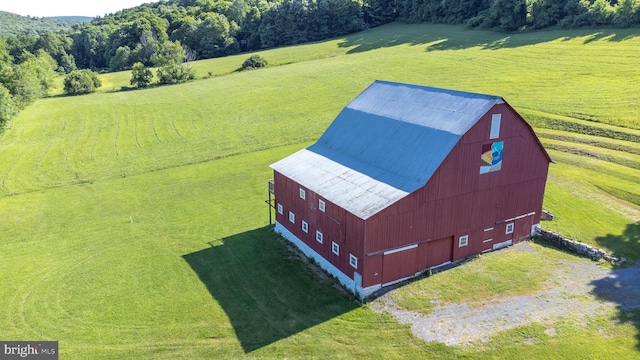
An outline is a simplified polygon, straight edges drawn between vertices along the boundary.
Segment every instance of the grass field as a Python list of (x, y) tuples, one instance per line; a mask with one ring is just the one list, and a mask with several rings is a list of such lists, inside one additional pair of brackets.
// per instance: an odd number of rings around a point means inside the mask
[[(586, 328), (566, 320), (558, 324), (563, 336), (545, 339), (542, 328), (531, 326), (502, 333), (488, 343), (460, 348), (428, 343), (413, 337), (409, 328), (358, 304), (330, 283), (318, 282), (318, 275), (269, 230), (266, 204), (268, 165), (315, 141), (342, 108), (376, 78), (502, 95), (532, 123), (555, 162), (551, 167), (544, 206), (557, 216), (544, 226), (634, 261), (640, 260), (640, 72), (640, 33), (639, 29), (554, 31), (509, 35), (444, 26), (394, 24), (330, 41), (261, 52), (272, 66), (256, 71), (234, 73), (248, 54), (194, 63), (200, 80), (181, 85), (132, 91), (117, 91), (128, 85), (129, 73), (102, 74), (105, 86), (99, 93), (78, 97), (53, 97), (39, 101), (22, 112), (0, 139), (0, 255), (0, 340), (60, 340), (61, 359), (164, 358), (168, 359), (227, 358), (552, 358), (561, 353), (576, 358), (637, 358), (640, 347), (640, 313), (611, 314), (616, 320), (597, 318)], [(509, 277), (517, 275), (520, 263), (542, 269), (569, 255), (560, 254), (550, 259), (500, 259), (493, 265), (496, 292), (534, 291), (540, 280), (510, 285)], [(462, 267), (440, 279), (445, 283), (461, 272), (473, 283), (473, 267)], [(466, 299), (469, 293), (450, 292), (443, 301)], [(545, 341), (526, 343), (532, 335)]]

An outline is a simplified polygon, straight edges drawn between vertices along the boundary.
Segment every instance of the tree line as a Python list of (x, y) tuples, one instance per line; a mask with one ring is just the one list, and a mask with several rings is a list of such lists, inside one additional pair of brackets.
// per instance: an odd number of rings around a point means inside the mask
[(464, 24), (473, 28), (479, 28), (510, 32), (521, 30), (532, 30), (555, 27), (562, 28), (574, 28), (600, 26), (629, 27), (640, 24), (640, 0), (400, 0), (398, 7), (398, 17), (404, 21), (458, 24)]
[(170, 66), (162, 70), (164, 83), (173, 83), (175, 75), (184, 80), (194, 76), (176, 64), (180, 61), (212, 58), (243, 52), (320, 40), (348, 34), (394, 21), (463, 24), (473, 28), (493, 29), (507, 32), (554, 27), (571, 28), (604, 25), (626, 27), (640, 24), (640, 0), (164, 0), (110, 14), (87, 23), (75, 24), (69, 29), (37, 35), (29, 34), (11, 35), (0, 40), (0, 125), (12, 114), (47, 91), (52, 76), (56, 74), (68, 74), (78, 69), (90, 69), (96, 71), (118, 71), (136, 68), (138, 80), (145, 80), (147, 66)]
[(14, 34), (29, 34), (36, 35), (48, 32), (54, 32), (70, 30), (74, 23), (88, 22), (92, 18), (74, 17), (52, 17), (42, 18), (27, 16), (21, 16), (4, 11), (0, 11), (0, 36), (6, 36)]

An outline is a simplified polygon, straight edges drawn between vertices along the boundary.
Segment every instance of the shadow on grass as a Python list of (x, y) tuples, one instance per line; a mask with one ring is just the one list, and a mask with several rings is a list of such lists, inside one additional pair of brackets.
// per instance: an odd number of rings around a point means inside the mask
[(617, 236), (611, 235), (600, 237), (596, 239), (597, 243), (612, 250), (616, 255), (628, 257), (632, 266), (614, 269), (607, 277), (590, 282), (594, 286), (592, 293), (599, 298), (603, 300), (615, 303), (618, 310), (617, 319), (620, 323), (629, 323), (634, 325), (637, 329), (637, 333), (636, 337), (637, 341), (636, 348), (640, 351), (640, 267), (638, 263), (640, 251), (640, 223), (628, 224), (622, 235)]
[(609, 276), (590, 282), (594, 286), (592, 293), (597, 297), (602, 300), (615, 303), (617, 310), (616, 318), (619, 323), (630, 323), (637, 329), (636, 340), (636, 348), (640, 351), (640, 267), (634, 266), (625, 268), (617, 269), (610, 272)]
[(609, 234), (596, 238), (597, 244), (612, 251), (614, 255), (626, 257), (630, 263), (634, 263), (640, 260), (640, 223), (632, 223), (627, 226), (621, 235), (615, 235)]
[(640, 36), (640, 29), (593, 29), (545, 30), (509, 34), (483, 30), (467, 29), (457, 25), (417, 24), (412, 25), (397, 23), (393, 23), (367, 31), (348, 36), (338, 46), (343, 47), (354, 47), (347, 53), (355, 53), (364, 52), (380, 48), (391, 47), (404, 44), (413, 45), (427, 45), (426, 51), (449, 50), (457, 50), (478, 47), (489, 50), (495, 50), (505, 48), (513, 48), (558, 40), (566, 41), (576, 38), (584, 38), (584, 44), (596, 41), (623, 41)]
[(272, 227), (268, 226), (228, 237), (219, 242), (210, 243), (211, 247), (183, 256), (213, 297), (227, 314), (244, 351), (247, 353), (288, 337), (350, 311), (358, 307), (357, 303), (340, 291), (327, 279), (319, 276), (300, 254), (288, 247), (286, 242), (280, 238), (272, 231)]

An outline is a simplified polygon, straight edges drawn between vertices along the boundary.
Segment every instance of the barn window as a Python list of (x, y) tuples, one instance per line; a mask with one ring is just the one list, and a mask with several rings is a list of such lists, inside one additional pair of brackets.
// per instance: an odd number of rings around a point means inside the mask
[(306, 191), (304, 189), (300, 188), (299, 190), (299, 194), (300, 198), (304, 200), (305, 198), (306, 200)]
[(294, 213), (290, 211), (289, 214), (289, 220), (291, 223), (295, 223), (295, 215)]
[(339, 255), (339, 244), (338, 244), (334, 242), (332, 242), (332, 252), (337, 255)]
[(468, 235), (464, 235), (464, 236), (459, 237), (459, 247), (463, 247), (468, 245)]
[(318, 207), (320, 211), (325, 212), (326, 206), (325, 202), (324, 201), (319, 199), (318, 206)]
[(352, 267), (357, 269), (357, 265), (358, 261), (357, 257), (356, 257), (352, 254), (350, 254), (350, 264)]
[(316, 239), (319, 243), (323, 243), (323, 233), (317, 230), (316, 233)]
[(308, 224), (307, 222), (303, 220), (302, 223), (302, 230), (306, 233), (308, 233)]
[(491, 122), (490, 139), (495, 139), (499, 138), (500, 128), (501, 118), (501, 114), (493, 114), (492, 117)]
[(283, 213), (283, 208), (282, 204), (278, 203), (277, 208), (278, 213), (282, 215)]
[(510, 223), (506, 225), (506, 232), (504, 233), (508, 234), (512, 234), (514, 231), (514, 223)]

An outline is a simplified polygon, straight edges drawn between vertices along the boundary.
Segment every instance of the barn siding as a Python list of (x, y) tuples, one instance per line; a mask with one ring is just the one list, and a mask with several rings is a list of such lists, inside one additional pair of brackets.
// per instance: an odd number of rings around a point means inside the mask
[(399, 279), (414, 276), (415, 274), (417, 256), (418, 252), (417, 247), (406, 250), (387, 254), (383, 254), (383, 262), (381, 278), (382, 284), (390, 283)]
[[(343, 209), (290, 179), (275, 171), (274, 176), (274, 182), (276, 210), (276, 221), (282, 225), (299, 239), (353, 280), (354, 271), (360, 271), (364, 265), (362, 256), (363, 230), (364, 221), (348, 213)], [(349, 254), (354, 254), (358, 259), (358, 270), (354, 269), (349, 263)], [(339, 246), (339, 255), (334, 254), (332, 250), (332, 242), (336, 242)], [(316, 239), (316, 229), (323, 233), (323, 242), (319, 243)], [(318, 207), (318, 200), (322, 200), (326, 203), (324, 213)], [(289, 210), (295, 214), (295, 223), (289, 222)], [(306, 221), (308, 225), (308, 232), (302, 231), (302, 221)], [(300, 198), (299, 188), (305, 189), (305, 199)], [(277, 210), (278, 203), (283, 206), (283, 213), (279, 214)]]
[[(431, 178), (427, 185), (367, 220), (365, 252), (370, 254), (419, 242), (417, 254), (407, 253), (405, 263), (415, 263), (414, 273), (438, 264), (429, 264), (437, 260), (427, 260), (438, 256), (429, 254), (429, 242), (453, 237), (451, 260), (457, 260), (491, 249), (496, 244), (511, 240), (515, 243), (530, 236), (532, 225), (539, 222), (548, 168), (549, 159), (532, 133), (531, 129), (515, 111), (505, 103), (496, 105), (481, 118), (461, 139)], [(504, 140), (503, 164), (501, 170), (480, 175), (481, 145)], [(364, 287), (389, 278), (388, 274), (374, 278), (373, 274), (384, 267), (379, 255), (369, 257), (374, 265), (366, 269)], [(500, 136), (496, 139), (489, 139), (492, 114), (501, 113)], [(505, 234), (506, 223), (500, 221), (532, 213), (536, 214), (514, 220), (514, 234)], [(463, 248), (458, 246), (459, 236), (469, 235), (469, 244)], [(393, 261), (402, 262), (402, 253)]]
[(383, 254), (378, 254), (376, 255), (366, 256), (366, 259), (363, 265), (362, 273), (363, 277), (363, 284), (365, 287), (377, 284), (382, 284), (382, 280)]

